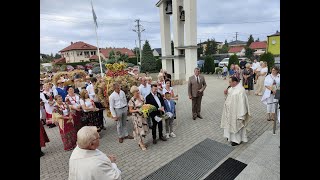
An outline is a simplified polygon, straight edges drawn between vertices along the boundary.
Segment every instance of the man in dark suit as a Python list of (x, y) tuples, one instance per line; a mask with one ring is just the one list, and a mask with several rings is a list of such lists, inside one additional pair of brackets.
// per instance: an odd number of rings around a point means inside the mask
[(206, 83), (204, 76), (200, 75), (200, 70), (199, 68), (195, 68), (193, 76), (189, 77), (188, 86), (188, 91), (189, 99), (193, 100), (192, 101), (192, 108), (193, 120), (197, 120), (196, 119), (198, 116), (201, 120), (202, 119), (204, 118), (200, 115), (201, 107), (201, 102), (203, 94), (203, 92), (207, 86)]
[(167, 140), (163, 135), (162, 130), (163, 132), (162, 121), (162, 120), (158, 122), (155, 120), (155, 116), (156, 116), (160, 117), (164, 112), (164, 101), (161, 94), (158, 91), (157, 84), (152, 84), (151, 87), (151, 92), (150, 94), (146, 96), (146, 104), (150, 104), (155, 106), (157, 109), (157, 111), (154, 111), (150, 113), (150, 117), (152, 118), (152, 124), (153, 124), (152, 128), (153, 144), (155, 144), (157, 143), (156, 136), (156, 130), (158, 124), (159, 138), (163, 141), (167, 141)]

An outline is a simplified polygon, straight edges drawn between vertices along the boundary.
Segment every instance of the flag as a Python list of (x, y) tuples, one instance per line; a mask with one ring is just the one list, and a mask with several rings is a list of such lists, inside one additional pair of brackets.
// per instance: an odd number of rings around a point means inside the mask
[(93, 8), (92, 2), (91, 0), (92, 11), (94, 23), (95, 23), (96, 27), (98, 27), (97, 21), (97, 17)]

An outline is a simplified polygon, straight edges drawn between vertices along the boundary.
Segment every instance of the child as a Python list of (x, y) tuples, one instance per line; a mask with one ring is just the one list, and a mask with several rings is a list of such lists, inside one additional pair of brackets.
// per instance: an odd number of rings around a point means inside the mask
[(226, 65), (227, 64), (224, 64), (222, 76), (224, 77), (224, 80), (226, 80), (227, 73), (228, 69)]
[(164, 105), (165, 113), (171, 112), (169, 113), (172, 113), (172, 116), (165, 120), (166, 136), (167, 139), (170, 137), (168, 136), (175, 137), (177, 136), (173, 133), (173, 122), (175, 115), (176, 111), (175, 107), (175, 103), (171, 98), (171, 94), (168, 92), (165, 93), (165, 98), (164, 102), (165, 106)]

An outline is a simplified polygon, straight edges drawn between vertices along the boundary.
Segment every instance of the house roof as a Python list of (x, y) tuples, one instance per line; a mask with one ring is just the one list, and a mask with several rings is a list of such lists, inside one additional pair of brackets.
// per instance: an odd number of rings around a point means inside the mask
[(81, 41), (77, 42), (74, 43), (72, 42), (70, 43), (72, 44), (67, 47), (59, 51), (59, 52), (63, 52), (73, 50), (97, 50), (97, 47), (94, 46), (83, 42)]
[(66, 63), (66, 59), (63, 57), (62, 57), (58, 59), (54, 59), (53, 62), (54, 64), (61, 63)]
[(252, 42), (249, 47), (249, 48), (254, 49), (266, 49), (267, 47), (267, 43), (264, 41), (260, 42)]
[(228, 52), (229, 53), (237, 53), (242, 51), (243, 47), (231, 47)]
[(113, 50), (115, 54), (118, 50), (119, 52), (120, 50), (121, 54), (126, 54), (130, 57), (134, 57), (136, 55), (132, 52), (133, 51), (127, 48), (106, 48), (108, 49), (101, 48), (100, 50), (100, 54), (101, 53), (107, 58), (109, 58), (109, 52), (111, 52)]
[(229, 42), (228, 44), (229, 46), (232, 45), (240, 45), (248, 43), (245, 41), (236, 40), (236, 41)]
[(98, 60), (100, 58), (96, 55), (92, 55), (89, 59), (90, 60)]
[(280, 32), (278, 31), (276, 31), (276, 33), (268, 36), (268, 37), (273, 36), (280, 36)]
[(161, 48), (154, 48), (154, 50), (156, 50), (158, 54), (161, 54)]

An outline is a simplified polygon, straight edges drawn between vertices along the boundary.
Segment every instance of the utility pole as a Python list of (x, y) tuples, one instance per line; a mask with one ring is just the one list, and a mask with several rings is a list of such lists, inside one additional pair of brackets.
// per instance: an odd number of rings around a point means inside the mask
[[(138, 59), (138, 56), (137, 49), (135, 48), (137, 60), (137, 66), (139, 61)], [(137, 47), (137, 44), (135, 39), (135, 47)], [(140, 56), (140, 55), (139, 54), (139, 56)]]
[(237, 38), (238, 32), (236, 32), (236, 40), (237, 42)]
[(134, 32), (137, 32), (138, 36), (139, 46), (140, 60), (140, 66), (141, 64), (142, 55), (141, 50), (141, 31), (142, 33), (145, 29), (141, 27), (142, 25), (140, 23), (140, 19), (136, 19), (135, 22), (137, 22), (137, 25), (135, 27), (138, 29), (133, 29)]

